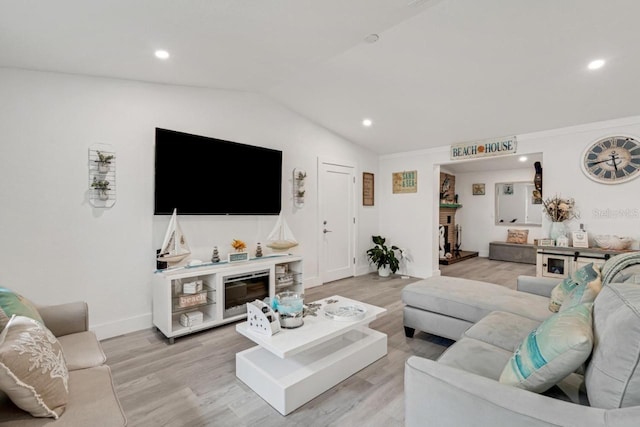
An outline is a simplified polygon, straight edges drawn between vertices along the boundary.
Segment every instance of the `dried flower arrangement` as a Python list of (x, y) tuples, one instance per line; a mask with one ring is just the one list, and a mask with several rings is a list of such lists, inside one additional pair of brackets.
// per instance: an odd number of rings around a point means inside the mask
[(549, 198), (543, 201), (544, 207), (544, 211), (551, 220), (553, 222), (561, 222), (575, 218), (578, 218), (579, 216), (575, 209), (575, 203), (574, 199), (563, 199), (556, 195), (552, 198)]
[(241, 252), (245, 250), (246, 248), (246, 244), (242, 240), (234, 239), (231, 244), (231, 245), (237, 252)]

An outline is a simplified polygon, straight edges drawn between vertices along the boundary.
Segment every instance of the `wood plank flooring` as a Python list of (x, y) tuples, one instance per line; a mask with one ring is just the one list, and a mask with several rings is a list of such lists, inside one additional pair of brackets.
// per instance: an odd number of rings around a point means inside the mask
[[(325, 284), (306, 291), (306, 300), (311, 301), (339, 295), (387, 308), (387, 314), (369, 326), (388, 335), (388, 355), (314, 399), (285, 417), (281, 415), (235, 377), (235, 354), (255, 344), (236, 333), (234, 323), (177, 339), (173, 346), (159, 333), (152, 328), (101, 341), (113, 374), (115, 386), (130, 426), (258, 426), (262, 427), (301, 426), (404, 426), (403, 372), (405, 360), (412, 354), (435, 360), (452, 341), (424, 333), (417, 333), (412, 340), (404, 336), (400, 295), (402, 288), (417, 279), (379, 278), (375, 273)], [(504, 263), (483, 258), (475, 258), (441, 268), (444, 274), (490, 281), (514, 287), (517, 274), (532, 274), (536, 272), (520, 272), (525, 264)]]

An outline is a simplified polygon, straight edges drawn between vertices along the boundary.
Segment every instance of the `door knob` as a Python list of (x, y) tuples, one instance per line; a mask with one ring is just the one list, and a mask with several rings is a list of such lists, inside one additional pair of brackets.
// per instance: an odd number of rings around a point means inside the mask
[(326, 233), (324, 234), (332, 232), (331, 230), (327, 230), (326, 227), (324, 230), (323, 228), (323, 233)]

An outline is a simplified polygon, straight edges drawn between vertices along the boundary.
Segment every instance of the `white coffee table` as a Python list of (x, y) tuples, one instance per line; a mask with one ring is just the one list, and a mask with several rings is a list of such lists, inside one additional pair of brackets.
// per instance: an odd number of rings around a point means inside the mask
[[(236, 376), (246, 384), (280, 413), (286, 415), (304, 404), (387, 354), (387, 335), (368, 328), (369, 323), (385, 313), (386, 309), (338, 296), (333, 296), (315, 302), (323, 304), (314, 317), (309, 315), (304, 318), (304, 325), (295, 329), (285, 329), (272, 336), (262, 335), (249, 329), (247, 321), (236, 325), (236, 331), (257, 343), (257, 346), (236, 354)], [(326, 316), (324, 310), (327, 300), (337, 300), (341, 303), (359, 304), (367, 309), (363, 319), (348, 321), (333, 320)]]

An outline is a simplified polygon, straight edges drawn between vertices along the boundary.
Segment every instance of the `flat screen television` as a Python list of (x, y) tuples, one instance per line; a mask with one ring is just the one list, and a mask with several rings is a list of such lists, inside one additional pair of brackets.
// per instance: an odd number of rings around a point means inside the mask
[(166, 129), (156, 128), (155, 155), (155, 179), (154, 214), (159, 215), (171, 214), (175, 208), (180, 215), (278, 215), (281, 209), (282, 167), (282, 151), (254, 146), (218, 139), (194, 135)]

